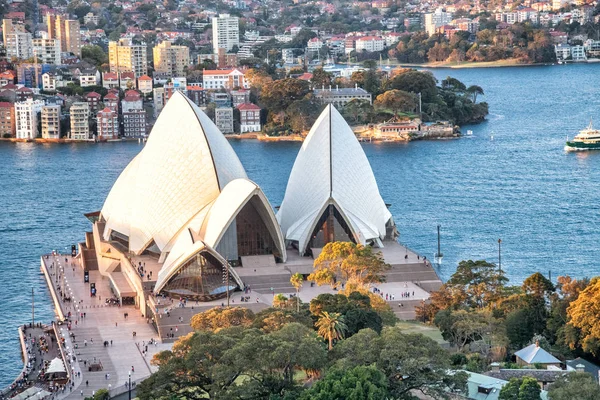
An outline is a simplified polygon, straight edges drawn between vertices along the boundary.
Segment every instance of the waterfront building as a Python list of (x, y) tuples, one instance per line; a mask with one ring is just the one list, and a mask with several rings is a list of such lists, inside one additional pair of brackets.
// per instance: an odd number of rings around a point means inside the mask
[(372, 95), (364, 89), (357, 87), (353, 88), (317, 89), (314, 90), (315, 97), (324, 103), (333, 105), (341, 108), (354, 99), (367, 100), (371, 105), (372, 101)]
[(352, 130), (341, 115), (333, 106), (329, 104), (321, 114), (309, 132), (295, 161), (289, 178), (283, 201), (277, 215), (278, 220), (287, 243), (293, 245), (301, 255), (314, 255), (312, 249), (321, 248), (327, 243), (334, 241), (351, 241), (355, 243), (366, 244), (381, 248), (384, 240), (395, 240), (396, 230), (392, 216), (381, 196), (373, 173), (366, 155)]
[(253, 132), (261, 132), (261, 109), (257, 105), (250, 103), (243, 103), (236, 107), (240, 113), (240, 133)]
[[(154, 312), (152, 307), (145, 308), (146, 296), (143, 285), (152, 285), (152, 293), (163, 293), (176, 297), (184, 296), (189, 299), (210, 300), (224, 296), (227, 290), (223, 277), (229, 274), (229, 288), (242, 287), (243, 283), (233, 268), (227, 268), (228, 260), (235, 264), (254, 256), (269, 257), (280, 262), (286, 260), (286, 249), (272, 207), (259, 187), (248, 179), (243, 167), (230, 145), (212, 121), (195, 105), (180, 92), (175, 92), (156, 122), (146, 145), (120, 175), (109, 194), (93, 225), (93, 231), (89, 238), (94, 242), (81, 245), (84, 253), (89, 249), (94, 252), (94, 265), (110, 281), (116, 296), (139, 305), (143, 315)], [(147, 265), (144, 272), (140, 272), (138, 260), (143, 258)]]
[(181, 76), (185, 76), (186, 70), (190, 63), (189, 52), (189, 47), (173, 45), (170, 41), (164, 41), (153, 48), (154, 71), (159, 73), (163, 73), (170, 77)]
[(233, 107), (217, 107), (215, 110), (215, 123), (218, 128), (222, 133), (227, 134), (234, 132), (234, 124)]
[(143, 75), (137, 79), (137, 86), (138, 90), (145, 95), (151, 93), (152, 93), (153, 87), (153, 82), (152, 78), (147, 75)]
[(27, 101), (17, 102), (15, 104), (16, 130), (16, 139), (35, 139), (38, 134), (38, 127), (39, 115), (44, 105), (44, 101), (29, 99)]
[(87, 102), (89, 105), (90, 111), (93, 113), (97, 112), (99, 108), (99, 104), (101, 100), (101, 96), (99, 93), (95, 92), (88, 92), (84, 97)]
[(188, 84), (187, 89), (187, 95), (197, 106), (202, 107), (206, 106), (207, 101), (206, 92), (202, 87), (198, 86), (189, 86)]
[(234, 46), (239, 48), (240, 43), (239, 40), (239, 20), (237, 17), (233, 17), (228, 14), (222, 14), (217, 17), (212, 17), (213, 47), (213, 52), (218, 55), (219, 49), (223, 49), (227, 52), (231, 51), (234, 47)]
[(5, 138), (12, 137), (16, 137), (15, 111), (15, 107), (11, 102), (0, 102), (0, 137)]
[(109, 60), (110, 72), (116, 73), (125, 72), (133, 72), (135, 77), (139, 77), (147, 74), (147, 50), (145, 44), (134, 44), (130, 38), (123, 38), (118, 41), (109, 41)]
[(44, 105), (41, 110), (41, 122), (42, 138), (47, 139), (60, 139), (60, 121), (61, 107), (58, 105)]
[(245, 79), (245, 74), (236, 68), (229, 70), (203, 70), (203, 85), (204, 89), (214, 90), (223, 89), (231, 89), (242, 88), (249, 89), (250, 87), (249, 83)]
[(106, 107), (97, 113), (97, 126), (98, 140), (110, 140), (117, 139), (119, 135), (119, 123), (118, 114), (111, 109)]
[(234, 90), (230, 91), (231, 96), (231, 100), (233, 107), (237, 107), (242, 104), (251, 102), (250, 101), (250, 90), (246, 89), (241, 89), (237, 90)]
[(39, 62), (44, 64), (57, 65), (61, 65), (61, 57), (60, 42), (55, 39), (49, 39), (37, 38), (33, 40), (33, 47), (32, 51), (34, 56), (38, 58)]
[(367, 36), (356, 39), (356, 51), (359, 52), (365, 51), (368, 52), (382, 51), (385, 47), (385, 41), (383, 38), (376, 36)]
[(89, 104), (86, 102), (74, 102), (70, 108), (70, 117), (71, 139), (80, 140), (88, 140), (90, 135), (89, 123), (90, 111)]
[(141, 95), (136, 90), (128, 90), (125, 95), (121, 103), (123, 123), (123, 135), (126, 137), (141, 137), (146, 136), (146, 114), (143, 108), (143, 103)]
[(78, 20), (68, 18), (64, 16), (58, 15), (46, 14), (48, 35), (48, 39), (54, 39), (58, 40), (62, 52), (67, 53), (72, 53), (79, 57), (81, 56), (81, 45), (80, 24)]

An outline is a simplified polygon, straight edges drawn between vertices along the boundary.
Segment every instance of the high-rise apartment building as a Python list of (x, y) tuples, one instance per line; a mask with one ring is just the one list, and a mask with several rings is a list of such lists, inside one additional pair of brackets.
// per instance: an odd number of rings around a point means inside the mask
[(41, 114), (41, 124), (42, 138), (47, 139), (60, 139), (60, 112), (61, 108), (60, 105), (47, 105), (42, 107)]
[(27, 59), (33, 57), (32, 37), (31, 33), (14, 31), (4, 35), (5, 39), (4, 46), (5, 44), (6, 54), (8, 59), (14, 58), (21, 59)]
[(39, 116), (38, 115), (41, 111), (44, 105), (44, 101), (29, 99), (26, 101), (15, 103), (16, 127), (16, 137), (19, 139), (33, 139), (37, 137)]
[(59, 40), (61, 51), (71, 53), (81, 57), (81, 47), (80, 24), (78, 20), (70, 19), (64, 16), (47, 14), (47, 20), (48, 38)]
[(89, 139), (90, 130), (89, 127), (89, 119), (90, 113), (89, 104), (86, 102), (76, 102), (71, 106), (70, 111), (71, 139), (81, 140), (85, 140)]
[(164, 41), (153, 48), (154, 69), (156, 73), (163, 73), (170, 77), (185, 76), (185, 67), (189, 66), (190, 62), (189, 53), (189, 48), (185, 46), (172, 45), (171, 41)]
[(424, 14), (424, 24), (426, 32), (430, 36), (436, 33), (436, 29), (441, 26), (448, 24), (452, 21), (452, 13), (446, 12), (441, 8), (437, 8), (434, 13), (430, 13)]
[(21, 23), (15, 22), (11, 19), (3, 19), (2, 21), (3, 37), (3, 42), (6, 48), (7, 39), (7, 35), (14, 33), (25, 33), (26, 31), (24, 25)]
[(218, 54), (218, 50), (222, 48), (227, 52), (232, 50), (234, 46), (239, 47), (239, 21), (237, 17), (233, 17), (227, 14), (222, 14), (217, 17), (212, 17), (213, 43), (213, 50), (214, 54)]
[(116, 42), (113, 41), (109, 42), (109, 59), (110, 71), (114, 73), (129, 72), (133, 72), (136, 78), (147, 74), (147, 52), (145, 44), (137, 45), (132, 43), (131, 39), (127, 38), (123, 38)]
[(57, 65), (61, 65), (61, 55), (60, 42), (56, 39), (49, 39), (37, 38), (33, 40), (33, 55), (38, 58), (39, 62), (43, 64)]
[(141, 95), (136, 90), (130, 90), (126, 92), (121, 104), (123, 123), (123, 133), (125, 137), (141, 137), (146, 135), (146, 114), (143, 108), (143, 103)]

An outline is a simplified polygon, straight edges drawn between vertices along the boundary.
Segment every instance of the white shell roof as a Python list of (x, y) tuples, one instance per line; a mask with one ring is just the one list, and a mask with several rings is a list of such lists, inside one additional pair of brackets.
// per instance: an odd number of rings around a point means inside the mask
[(364, 245), (368, 240), (385, 238), (386, 224), (391, 219), (391, 214), (382, 199), (370, 164), (360, 144), (341, 114), (330, 104), (321, 114), (311, 129), (300, 150), (291, 172), (284, 198), (277, 217), (286, 240), (291, 241), (298, 241), (300, 253), (304, 252), (317, 222), (328, 204), (334, 204), (346, 220), (354, 235), (356, 241)]
[(209, 118), (194, 104), (179, 92), (175, 92), (160, 115), (144, 148), (124, 170), (109, 193), (101, 212), (106, 222), (104, 238), (108, 239), (112, 229), (129, 237), (130, 251), (139, 254), (154, 240), (159, 249), (163, 252), (170, 242), (195, 215), (218, 197), (222, 189), (232, 180), (247, 177), (243, 167), (227, 140)]
[(284, 239), (270, 204), (259, 187), (252, 181), (245, 179), (237, 179), (230, 182), (223, 190), (217, 199), (200, 211), (182, 231), (178, 234), (158, 276), (155, 291), (159, 292), (181, 265), (200, 250), (207, 248), (213, 249), (217, 247), (224, 233), (242, 208), (255, 196), (259, 198), (265, 212), (265, 224), (269, 227), (275, 242), (282, 252), (283, 259), (286, 259)]

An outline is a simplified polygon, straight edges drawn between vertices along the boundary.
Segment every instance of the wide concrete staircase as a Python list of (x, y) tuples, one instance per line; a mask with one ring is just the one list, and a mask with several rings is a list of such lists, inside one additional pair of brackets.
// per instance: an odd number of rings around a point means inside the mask
[(256, 292), (262, 294), (271, 294), (271, 287), (275, 293), (293, 293), (297, 292), (290, 282), (290, 274), (277, 273), (279, 274), (267, 275), (255, 275), (257, 276), (248, 275), (241, 278), (245, 284), (251, 288), (252, 292)]

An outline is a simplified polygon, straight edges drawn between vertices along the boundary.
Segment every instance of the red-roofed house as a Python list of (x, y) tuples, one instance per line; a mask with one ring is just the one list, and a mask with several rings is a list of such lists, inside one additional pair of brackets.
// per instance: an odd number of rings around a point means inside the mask
[(153, 87), (153, 82), (152, 78), (147, 75), (140, 76), (137, 80), (138, 86), (137, 84), (138, 89), (141, 92), (145, 95), (151, 93), (152, 93)]
[(113, 91), (111, 91), (106, 95), (104, 97), (104, 104), (106, 108), (108, 108), (114, 112), (118, 115), (119, 109), (119, 95)]
[(118, 88), (119, 86), (119, 81), (118, 74), (116, 73), (108, 72), (104, 72), (102, 77), (102, 81), (103, 87), (109, 89), (114, 88)]
[(242, 103), (237, 108), (240, 112), (240, 133), (251, 132), (257, 132), (261, 131), (261, 123), (260, 119), (261, 109), (256, 105), (252, 103)]
[(6, 71), (0, 73), (0, 86), (4, 86), (8, 84), (12, 84), (15, 82), (16, 74), (14, 71), (10, 70), (6, 70)]
[(22, 87), (18, 89), (17, 89), (15, 93), (16, 93), (16, 101), (19, 102), (25, 101), (28, 99), (32, 99), (33, 101), (34, 94), (32, 88)]
[(91, 111), (93, 112), (97, 112), (99, 107), (99, 104), (101, 100), (101, 95), (98, 93), (93, 91), (88, 93), (84, 96), (89, 105)]
[(11, 137), (15, 137), (16, 133), (15, 116), (15, 110), (14, 105), (8, 102), (0, 102), (0, 137), (4, 138)]
[(314, 74), (306, 72), (296, 78), (298, 79), (306, 81), (308, 81), (312, 80)]
[(109, 140), (118, 138), (119, 130), (118, 118), (118, 114), (107, 107), (101, 111), (97, 113), (97, 118), (98, 140)]
[(239, 70), (237, 68), (229, 70), (203, 70), (203, 88), (211, 90), (228, 89), (243, 88), (248, 89), (250, 88), (249, 84), (245, 79), (244, 73)]
[(136, 87), (136, 81), (134, 72), (121, 72), (120, 75), (120, 88), (123, 90), (131, 89)]

